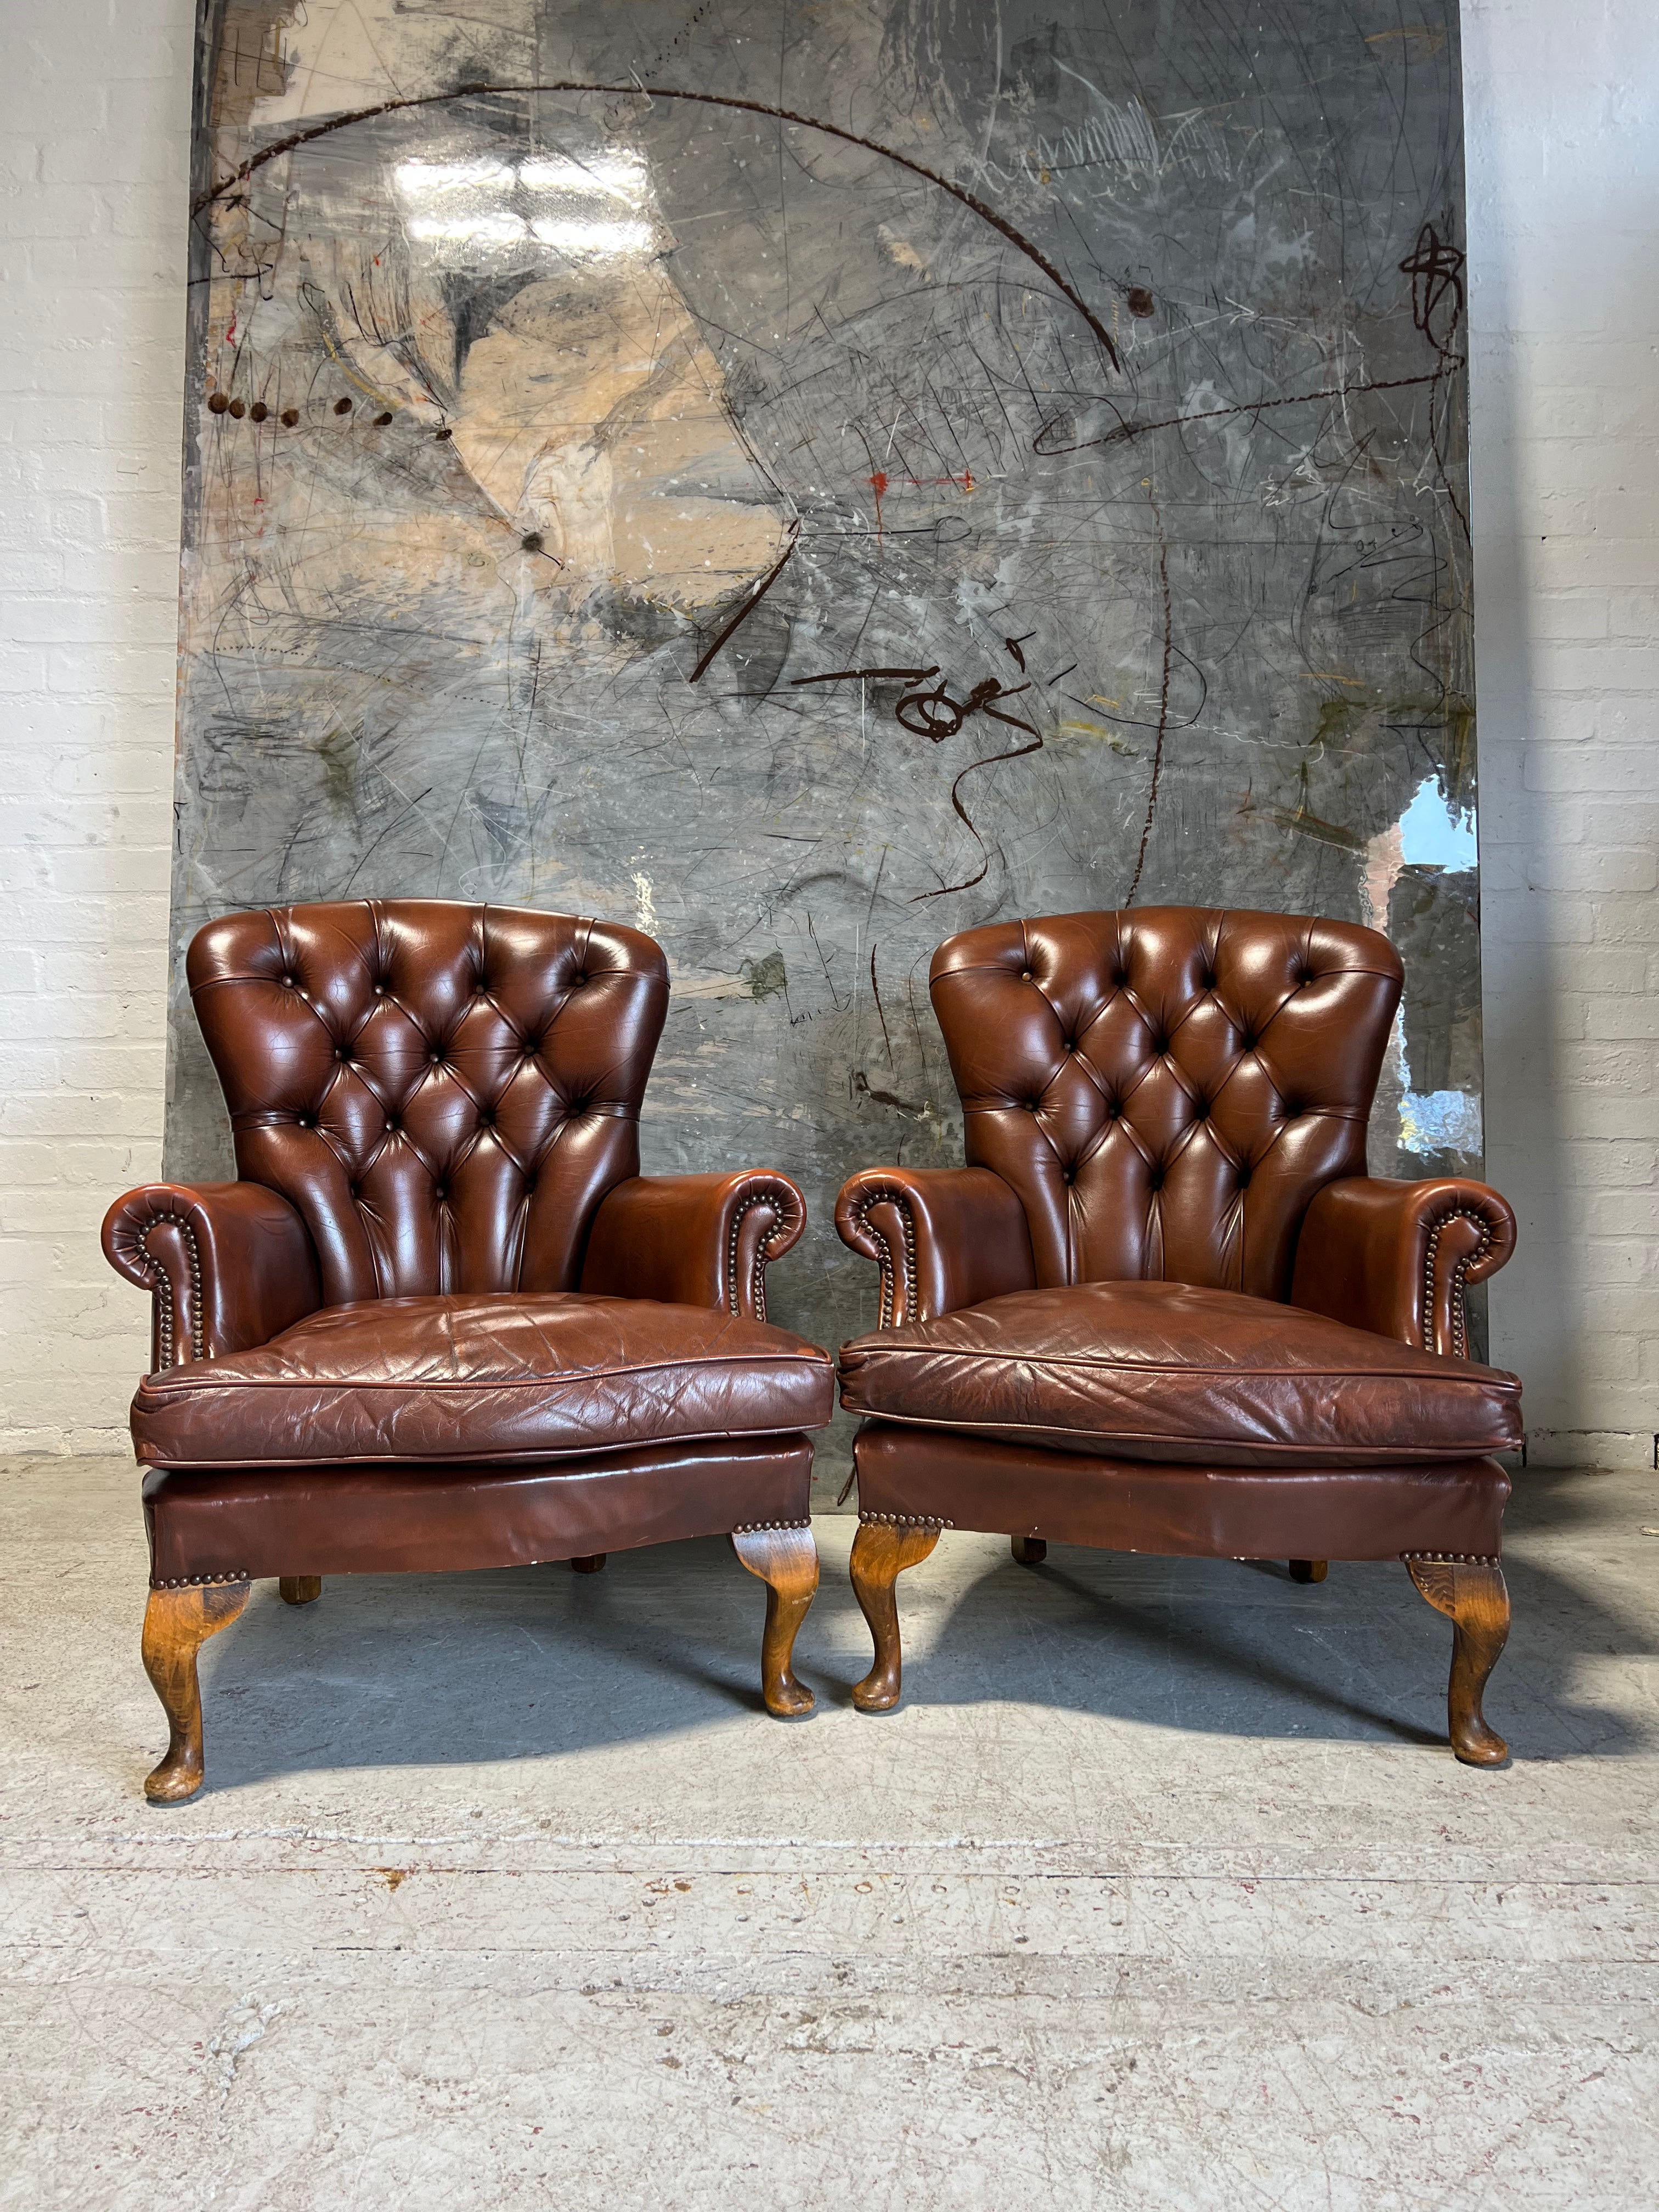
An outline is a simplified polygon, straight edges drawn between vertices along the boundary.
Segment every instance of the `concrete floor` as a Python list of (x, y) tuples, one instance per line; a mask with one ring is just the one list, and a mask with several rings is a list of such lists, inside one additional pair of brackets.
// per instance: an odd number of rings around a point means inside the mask
[(1517, 1626), (1487, 1704), (1517, 1756), (1498, 1774), (1458, 1768), (1440, 1738), (1449, 1632), (1395, 1566), (1336, 1566), (1323, 1587), (1293, 1587), (1280, 1567), (1134, 1559), (1056, 1547), (1043, 1571), (1014, 1567), (1000, 1541), (956, 1534), (904, 1581), (908, 1702), (890, 1717), (859, 1717), (847, 1699), (869, 1648), (843, 1576), (850, 1521), (821, 1521), (826, 1582), (798, 1655), (821, 1710), (794, 1727), (768, 1720), (753, 1688), (763, 1593), (717, 1542), (621, 1556), (592, 1579), (563, 1569), (338, 1582), (297, 1613), (268, 1585), (204, 1656), (210, 1786), (187, 1808), (150, 1809), (139, 1787), (166, 1735), (137, 1659), (144, 1558), (131, 1467), (66, 1461), (0, 1464), (0, 1540), (7, 1564), (0, 1861), (5, 1950), (1, 2205), (165, 2212), (472, 2212), (472, 2208), (1644, 2208), (1659, 2199), (1659, 2049), (1655, 2008), (1659, 1478), (1522, 1475), (1508, 1561)]

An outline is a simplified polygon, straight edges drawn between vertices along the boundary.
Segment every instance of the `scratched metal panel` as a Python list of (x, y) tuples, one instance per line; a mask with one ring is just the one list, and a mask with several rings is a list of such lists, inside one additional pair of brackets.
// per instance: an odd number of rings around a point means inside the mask
[[(1479, 1170), (1480, 1054), (1462, 277), (1462, 194), (1456, 8), (1381, 0), (720, 1), (207, 1), (199, 50), (173, 936), (233, 906), (367, 893), (485, 897), (635, 921), (667, 946), (676, 990), (643, 1131), (647, 1169), (781, 1164), (808, 1190), (811, 1241), (776, 1276), (775, 1316), (830, 1344), (873, 1320), (873, 1272), (834, 1239), (833, 1194), (856, 1165), (957, 1161), (960, 1121), (925, 988), (937, 940), (985, 919), (1169, 899), (1322, 913), (1386, 927), (1407, 958), (1408, 993), (1371, 1133), (1377, 1171)], [(172, 1037), (169, 1169), (223, 1171), (223, 1115), (179, 987)]]

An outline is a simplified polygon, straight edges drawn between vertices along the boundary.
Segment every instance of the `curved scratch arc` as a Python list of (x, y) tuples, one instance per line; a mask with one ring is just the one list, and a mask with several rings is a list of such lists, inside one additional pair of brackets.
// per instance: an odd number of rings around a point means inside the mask
[(619, 85), (574, 80), (514, 85), (466, 84), (448, 92), (390, 100), (346, 112), (283, 137), (249, 157), (226, 179), (192, 204), (192, 218), (249, 179), (267, 162), (337, 131), (392, 112), (478, 97), (571, 94), (683, 100), (757, 114), (830, 136), (894, 162), (951, 196), (996, 230), (1039, 268), (1086, 323), (1114, 368), (1121, 372), (1121, 361), (1110, 333), (1058, 267), (1029, 239), (973, 192), (888, 146), (832, 124), (770, 104), (738, 97), (645, 84), (635, 80)]

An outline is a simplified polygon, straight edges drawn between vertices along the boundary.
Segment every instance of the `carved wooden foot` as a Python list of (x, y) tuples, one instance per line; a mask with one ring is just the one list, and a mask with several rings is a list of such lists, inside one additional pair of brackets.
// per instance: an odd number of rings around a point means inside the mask
[(935, 1547), (940, 1531), (936, 1526), (861, 1521), (852, 1550), (851, 1575), (854, 1593), (872, 1635), (875, 1654), (872, 1671), (854, 1688), (854, 1704), (863, 1711), (885, 1711), (898, 1704), (902, 1689), (902, 1649), (894, 1588), (898, 1573), (926, 1559)]
[(1042, 1563), (1046, 1559), (1048, 1547), (1045, 1540), (1016, 1535), (1011, 1539), (1011, 1553), (1014, 1561), (1024, 1565), (1034, 1566)]
[(293, 1606), (301, 1606), (314, 1602), (320, 1598), (324, 1586), (320, 1577), (294, 1577), (279, 1578), (279, 1592), (283, 1601)]
[(1323, 1560), (1292, 1559), (1288, 1563), (1290, 1577), (1292, 1581), (1301, 1584), (1317, 1583), (1327, 1578), (1328, 1562)]
[(171, 1738), (166, 1756), (144, 1781), (146, 1797), (155, 1802), (177, 1802), (194, 1796), (204, 1778), (203, 1722), (197, 1657), (203, 1643), (238, 1618), (249, 1601), (250, 1583), (244, 1582), (151, 1589), (144, 1620), (142, 1650), (145, 1668), (168, 1717)]
[(792, 1662), (796, 1635), (814, 1597), (819, 1581), (819, 1560), (811, 1528), (741, 1529), (732, 1534), (732, 1548), (744, 1566), (768, 1583), (768, 1595), (762, 1659), (763, 1691), (767, 1708), (775, 1717), (802, 1717), (815, 1708), (815, 1694), (793, 1674)]
[(1510, 1620), (1510, 1602), (1501, 1568), (1496, 1560), (1450, 1559), (1424, 1555), (1405, 1559), (1409, 1572), (1422, 1596), (1454, 1622), (1454, 1641), (1449, 1690), (1449, 1732), (1454, 1753), (1462, 1763), (1485, 1766), (1500, 1765), (1508, 1756), (1508, 1744), (1485, 1723), (1481, 1707), (1485, 1686), (1508, 1639)]
[(581, 1574), (594, 1574), (603, 1570), (605, 1565), (608, 1555), (602, 1553), (571, 1559), (569, 1564), (573, 1571)]

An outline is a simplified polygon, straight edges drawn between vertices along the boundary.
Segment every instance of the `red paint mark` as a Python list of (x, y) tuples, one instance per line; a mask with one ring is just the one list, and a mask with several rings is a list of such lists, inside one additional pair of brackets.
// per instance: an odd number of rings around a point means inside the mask
[(879, 545), (882, 534), (882, 501), (890, 483), (886, 471), (878, 471), (868, 480), (874, 491), (878, 541)]
[(237, 319), (234, 317), (225, 333), (225, 343), (230, 344), (234, 343), (237, 327)]

